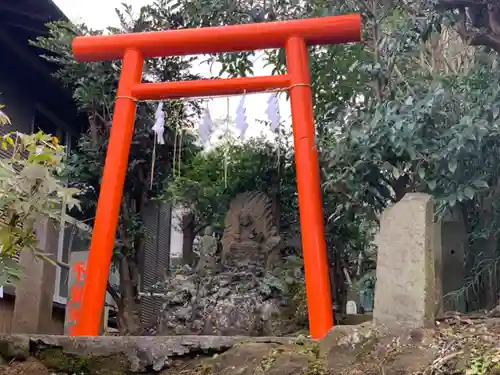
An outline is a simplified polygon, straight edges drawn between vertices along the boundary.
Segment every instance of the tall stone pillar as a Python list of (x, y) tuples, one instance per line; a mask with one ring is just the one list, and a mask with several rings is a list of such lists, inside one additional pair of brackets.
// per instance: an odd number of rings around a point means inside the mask
[(432, 247), (435, 226), (433, 218), (434, 210), (432, 199), (430, 195), (414, 193), (406, 195), (401, 201), (386, 210), (383, 214), (380, 221), (380, 231), (377, 238), (378, 249), (377, 270), (377, 280), (375, 294), (374, 323), (386, 326), (401, 326), (407, 328), (420, 328), (434, 325), (436, 305), (435, 296), (435, 270), (434, 251)]
[[(12, 333), (42, 334), (51, 332), (52, 320), (53, 298), (55, 285), (56, 269), (52, 264), (34, 257), (30, 251), (22, 251), (20, 258), (20, 264), (23, 269), (23, 276), (21, 281), (16, 287), (15, 292), (16, 296), (11, 328)], [(39, 247), (45, 254), (53, 255), (55, 260), (57, 256), (59, 228), (55, 223), (48, 219), (44, 218), (39, 220), (35, 225), (36, 236), (39, 242)]]

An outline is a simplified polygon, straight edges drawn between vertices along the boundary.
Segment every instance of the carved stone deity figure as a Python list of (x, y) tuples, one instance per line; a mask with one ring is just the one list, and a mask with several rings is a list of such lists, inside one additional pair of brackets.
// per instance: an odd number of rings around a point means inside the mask
[(204, 275), (208, 273), (214, 272), (217, 264), (217, 260), (216, 258), (217, 254), (218, 241), (213, 235), (214, 232), (212, 227), (208, 226), (210, 227), (205, 228), (204, 234), (201, 238), (199, 243), (200, 255), (198, 263), (195, 272), (201, 275)]
[(260, 268), (271, 269), (279, 263), (280, 255), (279, 257), (281, 240), (276, 227), (276, 219), (272, 207), (272, 203), (267, 195), (259, 191), (250, 191), (239, 194), (232, 200), (224, 222), (225, 226), (222, 241), (222, 260), (223, 266), (232, 267), (246, 267), (253, 265)]

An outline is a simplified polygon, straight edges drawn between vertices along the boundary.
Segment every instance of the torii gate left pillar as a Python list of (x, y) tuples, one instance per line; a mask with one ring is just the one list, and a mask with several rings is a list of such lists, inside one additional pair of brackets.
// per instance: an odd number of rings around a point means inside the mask
[[(310, 331), (313, 339), (322, 339), (333, 325), (333, 313), (326, 251), (321, 193), (308, 58), (308, 46), (356, 42), (360, 40), (361, 19), (359, 14), (347, 15), (289, 21), (155, 32), (99, 36), (77, 37), (73, 42), (74, 57), (79, 61), (124, 60), (117, 95), (93, 232), (83, 294), (74, 335), (81, 336), (98, 336), (121, 201), (135, 119), (136, 103), (141, 100), (160, 100), (202, 96), (230, 95), (271, 90), (290, 90), (300, 219)], [(144, 58), (245, 51), (285, 47), (288, 73), (284, 75), (276, 76), (156, 83), (141, 83)]]

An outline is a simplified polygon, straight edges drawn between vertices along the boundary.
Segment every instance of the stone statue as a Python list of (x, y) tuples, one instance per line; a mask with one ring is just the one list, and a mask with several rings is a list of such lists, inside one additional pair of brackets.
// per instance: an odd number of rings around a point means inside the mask
[(272, 203), (267, 195), (259, 191), (251, 191), (238, 194), (231, 203), (224, 222), (225, 227), (222, 239), (222, 260), (223, 266), (236, 267), (244, 267), (250, 264), (257, 265), (261, 265), (266, 269), (271, 269), (279, 263), (280, 259), (280, 249), (281, 239), (278, 233), (276, 226), (277, 221), (273, 212)]
[(199, 243), (200, 255), (198, 263), (195, 272), (200, 275), (205, 275), (214, 272), (217, 265), (217, 258), (216, 260), (217, 253), (218, 241), (213, 235), (213, 228), (209, 226), (210, 227), (205, 228), (204, 234), (201, 238)]

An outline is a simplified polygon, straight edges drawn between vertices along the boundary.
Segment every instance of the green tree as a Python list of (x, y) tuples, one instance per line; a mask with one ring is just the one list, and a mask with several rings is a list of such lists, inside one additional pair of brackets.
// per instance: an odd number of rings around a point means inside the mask
[[(340, 307), (345, 306), (344, 299), (346, 294), (343, 268), (351, 270), (358, 270), (354, 264), (359, 257), (359, 253), (365, 251), (373, 234), (374, 217), (373, 213), (360, 212), (359, 208), (367, 205), (352, 200), (349, 192), (344, 192), (326, 178), (330, 172), (328, 167), (333, 139), (337, 137), (338, 129), (331, 124), (348, 108), (356, 108), (358, 95), (364, 91), (364, 83), (368, 78), (368, 72), (356, 68), (356, 64), (371, 57), (364, 44), (350, 44), (315, 47), (310, 49), (310, 61), (317, 132), (323, 182), (324, 215), (327, 220), (326, 229), (326, 237), (330, 260), (333, 268), (333, 283), (335, 290), (335, 299)], [(265, 2), (239, 1), (235, 0), (223, 3), (201, 0), (194, 0), (187, 4), (183, 16), (186, 23), (191, 27), (218, 25), (226, 25), (277, 20), (285, 20), (330, 15), (349, 11), (349, 5), (342, 2), (319, 0), (304, 2), (289, 0)], [(232, 54), (220, 54), (209, 57), (208, 62), (219, 62), (222, 68), (218, 75), (234, 77), (253, 74), (253, 62), (257, 56), (255, 52), (245, 52)], [(274, 74), (284, 73), (286, 69), (285, 54), (283, 49), (265, 51), (263, 58)], [(294, 217), (298, 220), (298, 212), (294, 211)], [(288, 152), (293, 153), (290, 144)]]
[[(452, 26), (457, 24), (457, 15), (452, 13), (438, 13), (433, 4), (417, 3), (412, 5), (381, 2), (370, 0), (356, 4), (365, 16), (367, 35), (366, 49), (371, 58), (358, 61), (354, 68), (363, 70), (369, 78), (359, 106), (354, 111), (349, 107), (331, 126), (339, 130), (339, 136), (332, 140), (327, 158), (327, 183), (348, 194), (362, 211), (375, 214), (391, 202), (397, 202), (408, 192), (418, 191), (432, 194), (436, 200), (436, 215), (440, 218), (454, 211), (463, 214), (470, 241), (469, 264), (472, 279), (477, 282), (477, 275), (483, 271), (485, 256), (496, 264), (498, 235), (498, 219), (495, 200), (499, 170), (494, 161), (498, 156), (498, 79), (495, 67), (498, 63), (498, 56), (483, 49), (472, 49), (462, 42)], [(496, 299), (493, 293), (488, 296), (475, 296), (476, 301), (469, 300), (469, 306), (491, 305)]]
[[(139, 317), (139, 307), (138, 288), (140, 259), (144, 249), (144, 241), (141, 219), (145, 205), (163, 190), (163, 184), (171, 175), (171, 167), (176, 133), (183, 132), (182, 145), (175, 146), (181, 150), (183, 160), (188, 160), (199, 148), (193, 144), (194, 137), (183, 130), (192, 126), (191, 118), (186, 113), (198, 113), (197, 102), (167, 101), (164, 106), (166, 122), (165, 145), (156, 145), (152, 129), (157, 103), (144, 102), (138, 104), (135, 126), (123, 196), (117, 234), (117, 245), (114, 252), (113, 263), (120, 272), (120, 286), (108, 285), (108, 290), (117, 304), (119, 328), (122, 334), (140, 334), (143, 329)], [(122, 62), (114, 61), (91, 63), (79, 63), (74, 60), (71, 50), (71, 42), (76, 35), (97, 35), (105, 32), (88, 29), (84, 24), (76, 26), (62, 22), (49, 24), (49, 35), (31, 42), (46, 51), (44, 58), (60, 66), (55, 76), (71, 89), (79, 109), (89, 119), (88, 132), (81, 137), (76, 151), (70, 156), (68, 170), (69, 179), (84, 192), (82, 199), (83, 212), (76, 217), (86, 220), (92, 225), (96, 205), (113, 112), (117, 86)], [(124, 5), (117, 12), (121, 27), (111, 27), (104, 31), (111, 33), (138, 32), (180, 28), (183, 24), (178, 12), (172, 12), (165, 1), (159, 1), (151, 5), (142, 7), (138, 14), (134, 15), (130, 6)], [(145, 61), (143, 81), (151, 82), (184, 80), (195, 78), (188, 70), (193, 58), (173, 57)]]
[[(121, 15), (122, 27), (111, 32), (153, 30), (188, 26), (193, 27), (291, 19), (357, 11), (362, 12), (364, 27), (363, 43), (311, 48), (311, 70), (323, 185), (329, 254), (335, 270), (336, 299), (342, 307), (345, 290), (344, 269), (355, 275), (359, 257), (369, 246), (379, 213), (389, 204), (400, 200), (407, 192), (420, 191), (432, 193), (437, 201), (437, 213), (440, 217), (457, 208), (464, 213), (471, 244), (471, 277), (478, 274), (477, 265), (485, 262), (480, 254), (485, 243), (493, 249), (492, 261), (496, 259), (498, 236), (498, 170), (496, 162), (498, 158), (498, 57), (484, 48), (472, 49), (461, 41), (464, 12), (471, 9), (454, 3), (448, 7), (461, 10), (455, 13), (435, 8), (435, 1), (409, 3), (389, 0), (333, 1), (318, 0), (306, 2), (288, 0), (268, 2), (259, 7), (248, 1), (217, 2), (204, 0), (187, 2), (162, 1), (142, 9), (138, 17), (133, 17), (128, 7)], [(193, 210), (192, 233), (208, 224), (220, 222), (230, 197), (239, 189), (276, 187), (280, 183), (292, 192), (289, 176), (283, 175), (269, 184), (267, 172), (273, 170), (268, 153), (275, 155), (273, 146), (235, 145), (201, 154), (186, 135), (182, 149), (183, 168), (180, 176), (166, 189), (176, 200)], [(87, 191), (85, 208), (90, 217), (97, 197), (100, 172), (92, 164), (102, 165), (120, 64), (116, 63), (78, 64), (72, 59), (69, 44), (76, 33), (95, 33), (84, 28), (75, 30), (67, 25), (52, 26), (52, 35), (36, 43), (57, 56), (48, 58), (61, 64), (60, 79), (74, 88), (75, 99), (89, 118), (89, 134), (83, 138), (72, 166), (73, 176), (80, 178)], [(149, 129), (154, 108), (144, 102), (139, 107), (119, 231), (121, 245), (116, 252), (122, 280), (116, 299), (136, 312), (134, 289), (136, 283), (137, 257), (143, 247), (140, 226), (140, 213), (144, 203), (164, 190), (163, 182), (169, 178), (174, 139), (172, 130), (167, 136), (167, 146), (163, 148), (155, 163), (155, 183), (149, 191), (153, 139)], [(156, 59), (146, 65), (151, 81), (188, 79), (189, 58)], [(220, 75), (241, 76), (253, 73), (253, 52), (212, 56), (209, 60), (223, 63)], [(283, 50), (267, 51), (265, 57), (275, 73), (283, 72), (285, 67)], [(171, 129), (190, 125), (189, 119), (176, 117), (181, 104), (173, 101), (167, 109)], [(228, 189), (224, 184), (222, 161), (230, 160)], [(135, 314), (123, 314), (123, 326), (132, 332), (137, 324), (124, 321)], [(292, 163), (293, 153), (287, 145), (285, 163)], [(490, 11), (483, 0), (477, 7)], [(281, 220), (292, 209), (282, 209)], [(266, 172), (251, 168), (261, 164)], [(495, 49), (491, 44), (471, 42)], [(296, 202), (280, 198), (281, 202)], [(279, 168), (287, 172), (293, 168)]]
[(236, 140), (227, 139), (212, 149), (198, 154), (192, 158), (189, 162), (182, 165), (180, 176), (174, 179), (173, 183), (169, 184), (164, 199), (172, 200), (177, 204), (189, 209), (183, 230), (185, 235), (183, 254), (185, 264), (192, 264), (192, 249), (194, 237), (204, 228), (210, 225), (222, 230), (225, 215), (229, 206), (230, 201), (238, 194), (246, 191), (259, 190), (269, 195), (273, 203), (275, 212), (279, 219), (277, 223), (282, 232), (289, 232), (295, 223), (297, 205), (294, 168), (290, 168), (294, 162), (293, 155), (285, 137), (280, 137), (280, 140), (271, 141), (264, 138), (250, 139), (243, 142)]
[[(19, 264), (14, 258), (22, 252), (28, 251), (37, 257), (55, 264), (55, 260), (51, 258), (40, 249), (34, 231), (36, 221), (48, 219), (56, 223), (60, 222), (62, 208), (65, 204), (69, 207), (80, 206), (75, 196), (79, 191), (74, 188), (67, 188), (61, 176), (63, 170), (66, 153), (65, 148), (59, 144), (56, 138), (41, 132), (31, 135), (22, 134), (17, 132), (10, 132), (0, 137), (0, 147), (9, 153), (10, 157), (0, 159), (0, 286), (18, 281), (22, 276), (22, 270)], [(10, 119), (0, 110), (0, 125), (10, 124)]]
[[(498, 49), (496, 28), (498, 7), (495, 1), (425, 1), (412, 3), (388, 0), (287, 2), (277, 1), (265, 4), (235, 1), (225, 8), (214, 2), (197, 0), (185, 17), (192, 25), (227, 24), (246, 22), (264, 22), (270, 19), (287, 19), (334, 14), (338, 12), (360, 12), (363, 17), (363, 44), (311, 48), (311, 68), (319, 142), (327, 224), (327, 236), (337, 268), (350, 263), (354, 254), (369, 243), (377, 215), (389, 204), (398, 201), (408, 192), (417, 191), (432, 193), (437, 201), (436, 214), (441, 217), (454, 210), (463, 211), (471, 243), (471, 278), (481, 272), (477, 265), (484, 264), (484, 246), (492, 248), (490, 266), (497, 263), (498, 219), (496, 204), (498, 174), (496, 165), (498, 141), (498, 56), (489, 51)], [(251, 53), (214, 56), (223, 66), (222, 73), (232, 75), (251, 74)], [(284, 51), (272, 51), (266, 56), (276, 72), (284, 71)], [(471, 49), (466, 42), (486, 48)], [(194, 12), (203, 8), (211, 11)], [(466, 13), (473, 24), (467, 22)]]

